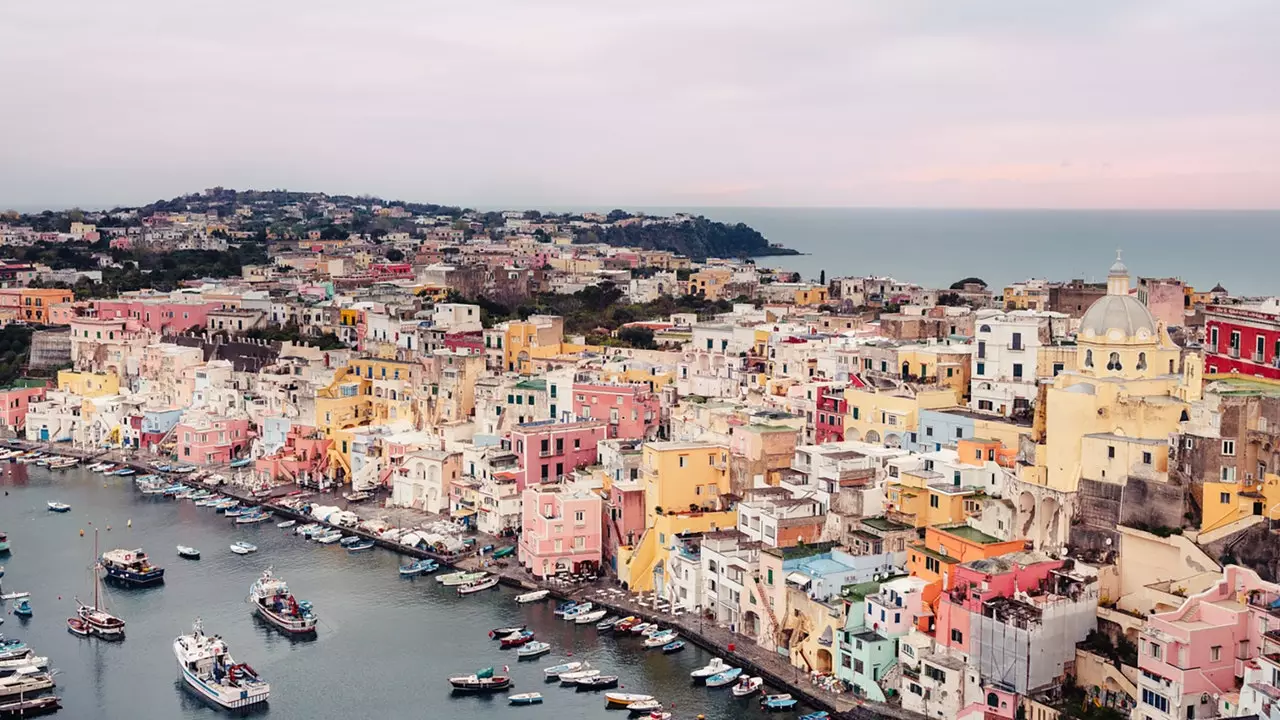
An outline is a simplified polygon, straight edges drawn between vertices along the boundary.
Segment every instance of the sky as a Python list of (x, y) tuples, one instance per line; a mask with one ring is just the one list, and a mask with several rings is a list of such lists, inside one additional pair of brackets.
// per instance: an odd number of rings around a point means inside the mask
[(464, 3), (427, 0), (224, 0), (214, 4), (161, 0), (49, 0), (0, 3), (0, 208), (144, 203), (214, 186), (328, 191), (483, 207), (740, 206), (1066, 208), (1280, 208), (1280, 4), (1273, 0), (963, 0), (675, 0), (472, 0)]

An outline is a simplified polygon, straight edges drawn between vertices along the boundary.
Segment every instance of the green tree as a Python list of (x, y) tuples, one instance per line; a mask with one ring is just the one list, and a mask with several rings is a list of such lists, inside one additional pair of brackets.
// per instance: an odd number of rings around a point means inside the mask
[(397, 248), (390, 248), (385, 255), (386, 259), (391, 262), (402, 262), (405, 258), (405, 254)]
[(649, 328), (641, 326), (628, 326), (619, 330), (616, 339), (630, 347), (641, 349), (656, 349), (657, 345), (655, 341), (654, 331)]

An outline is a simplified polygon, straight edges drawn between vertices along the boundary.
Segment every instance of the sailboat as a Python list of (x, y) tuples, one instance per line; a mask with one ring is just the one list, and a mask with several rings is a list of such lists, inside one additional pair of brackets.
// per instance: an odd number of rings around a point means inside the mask
[(100, 588), (100, 578), (97, 571), (103, 567), (98, 560), (98, 532), (95, 528), (94, 561), (93, 569), (94, 601), (92, 606), (86, 606), (76, 598), (78, 609), (76, 618), (68, 619), (68, 626), (73, 632), (96, 636), (106, 639), (123, 639), (124, 635), (125, 622), (107, 612)]

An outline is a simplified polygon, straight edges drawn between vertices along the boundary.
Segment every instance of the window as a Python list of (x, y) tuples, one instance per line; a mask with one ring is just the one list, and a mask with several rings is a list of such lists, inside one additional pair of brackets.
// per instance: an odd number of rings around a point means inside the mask
[(939, 500), (937, 495), (930, 495), (930, 508), (939, 508)]
[(1143, 687), (1142, 694), (1142, 703), (1156, 709), (1163, 713), (1167, 713), (1169, 705), (1167, 698)]
[(986, 358), (986, 341), (979, 341), (977, 349), (977, 358), (982, 359)]
[(1053, 363), (1052, 370), (1053, 376), (1057, 376), (1064, 371), (1065, 367), (1064, 363)]
[(932, 437), (933, 435), (933, 428), (931, 427), (926, 427), (926, 431), (925, 433), (927, 437)]
[(1107, 366), (1107, 370), (1118, 371), (1122, 370), (1122, 365), (1119, 353), (1117, 352), (1110, 352), (1109, 359)]
[(1231, 500), (1231, 493), (1227, 492), (1220, 492), (1220, 504), (1230, 504)]
[(955, 430), (955, 437), (959, 439), (963, 437), (963, 429), (959, 427), (958, 426)]
[(1136, 369), (1141, 370), (1145, 370), (1147, 367), (1147, 363), (1146, 356), (1145, 352), (1140, 352), (1138, 356), (1138, 360), (1136, 365)]
[(854, 407), (852, 410), (852, 416), (854, 420), (858, 420), (860, 416), (860, 412), (858, 407)]
[(1215, 350), (1217, 349), (1219, 342), (1219, 331), (1217, 327), (1212, 327), (1210, 330), (1210, 346)]
[(924, 674), (931, 679), (941, 683), (946, 683), (946, 673), (942, 669), (929, 665), (924, 665)]
[(579, 510), (575, 512), (575, 524), (585, 524), (585, 511)]
[(1115, 446), (1108, 446), (1107, 455), (1108, 459), (1114, 459), (1116, 456)]
[(928, 571), (936, 573), (940, 571), (940, 561), (931, 557), (925, 557), (925, 566)]
[(1150, 657), (1159, 660), (1162, 658), (1162, 646), (1156, 643), (1148, 642), (1148, 652)]
[(1090, 368), (1094, 367), (1093, 356), (1092, 350), (1086, 350), (1085, 359), (1085, 367)]
[(1152, 464), (1152, 453), (1148, 452), (1142, 452), (1142, 460), (1143, 464), (1150, 465)]
[(1011, 349), (1016, 350), (1023, 350), (1022, 341), (1022, 336), (1020, 332), (1012, 332), (1012, 338)]
[(976, 374), (980, 376), (985, 374), (985, 363), (980, 362), (976, 364)]
[(573, 545), (575, 550), (580, 550), (585, 549), (585, 536), (576, 536), (573, 540)]
[(1221, 659), (1221, 654), (1222, 646), (1218, 645), (1219, 646), (1212, 646), (1210, 650), (1211, 661), (1217, 662)]
[(1221, 478), (1223, 482), (1235, 482), (1236, 478), (1236, 468), (1232, 467), (1223, 467), (1221, 470)]
[(684, 468), (687, 464), (687, 456), (681, 455), (679, 458), (679, 467)]
[(1222, 444), (1222, 455), (1227, 456), (1234, 456), (1235, 454), (1234, 440), (1224, 440)]
[(1019, 379), (1023, 377), (1023, 364), (1013, 364), (1013, 377)]
[(960, 630), (952, 628), (951, 633), (951, 638), (952, 642), (960, 643), (963, 642), (963, 634)]

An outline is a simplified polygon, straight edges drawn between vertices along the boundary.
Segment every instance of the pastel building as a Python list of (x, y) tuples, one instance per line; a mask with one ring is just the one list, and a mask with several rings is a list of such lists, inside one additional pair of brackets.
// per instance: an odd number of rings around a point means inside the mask
[(597, 493), (570, 485), (554, 484), (526, 487), (522, 494), (522, 528), (518, 549), (518, 560), (536, 577), (546, 577), (561, 572), (585, 572), (597, 569), (602, 559), (602, 529), (603, 507), (601, 496)]
[(659, 398), (647, 385), (612, 383), (574, 383), (572, 409), (576, 417), (597, 419), (608, 421), (608, 438), (637, 439), (653, 439), (656, 435), (660, 417), (661, 403)]
[(181, 333), (193, 328), (204, 329), (207, 325), (208, 312), (222, 309), (222, 303), (197, 299), (173, 299), (162, 297), (139, 297), (99, 300), (94, 302), (95, 313), (99, 319), (127, 319), (129, 330), (134, 331), (143, 328), (156, 333)]
[(600, 420), (585, 420), (563, 423), (551, 419), (514, 426), (510, 438), (510, 447), (520, 460), (522, 490), (531, 485), (560, 481), (576, 469), (595, 464), (597, 460), (597, 443), (605, 439), (606, 423)]
[(46, 387), (42, 380), (38, 385), (28, 386), (19, 385), (0, 390), (0, 425), (5, 430), (14, 432), (18, 436), (22, 436), (30, 403), (42, 401), (45, 397)]
[(185, 418), (175, 427), (178, 461), (203, 465), (228, 463), (246, 454), (251, 442), (248, 418), (232, 418), (201, 415), (195, 417)]

